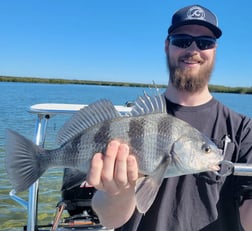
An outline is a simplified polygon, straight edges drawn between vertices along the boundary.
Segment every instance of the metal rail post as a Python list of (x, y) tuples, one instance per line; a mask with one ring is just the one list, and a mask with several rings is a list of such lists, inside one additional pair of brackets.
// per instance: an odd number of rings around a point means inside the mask
[[(35, 229), (37, 225), (37, 210), (38, 198), (39, 184), (39, 180), (37, 180), (29, 189), (28, 205), (28, 209), (27, 230), (30, 231), (35, 231)], [(50, 117), (46, 115), (46, 116), (39, 114), (38, 115), (37, 121), (35, 127), (34, 143), (38, 145), (44, 146), (45, 137), (47, 124), (49, 118)]]

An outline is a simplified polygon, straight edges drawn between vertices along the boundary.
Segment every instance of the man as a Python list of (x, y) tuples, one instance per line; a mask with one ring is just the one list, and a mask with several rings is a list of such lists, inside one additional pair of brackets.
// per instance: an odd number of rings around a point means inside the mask
[[(105, 155), (97, 153), (93, 158), (88, 178), (88, 182), (98, 189), (93, 198), (93, 207), (103, 224), (108, 227), (119, 228), (115, 230), (140, 231), (199, 231), (223, 231), (252, 230), (252, 179), (248, 177), (239, 177), (235, 176), (219, 177), (209, 172), (165, 179), (153, 204), (146, 214), (139, 214), (135, 208), (134, 186), (138, 177), (137, 163), (127, 144), (114, 140), (109, 143)], [(168, 30), (168, 36), (165, 42), (165, 49), (169, 74), (169, 81), (165, 95), (167, 102), (167, 112), (186, 121), (213, 140), (219, 148), (226, 149), (225, 159), (235, 162), (243, 162), (252, 163), (252, 121), (248, 118), (232, 111), (213, 98), (208, 89), (208, 83), (214, 66), (216, 49), (216, 41), (222, 34), (217, 24), (217, 18), (212, 12), (201, 6), (195, 5), (183, 8), (176, 12), (172, 18), (172, 23)], [(230, 142), (225, 144), (225, 137), (229, 137)]]

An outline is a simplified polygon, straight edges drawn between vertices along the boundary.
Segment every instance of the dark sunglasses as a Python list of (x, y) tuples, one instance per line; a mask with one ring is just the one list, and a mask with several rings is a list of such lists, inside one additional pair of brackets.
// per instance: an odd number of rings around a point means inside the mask
[(214, 48), (216, 44), (216, 38), (205, 36), (193, 36), (185, 34), (176, 34), (174, 35), (169, 35), (167, 38), (170, 42), (173, 45), (177, 47), (185, 49), (186, 48), (190, 47), (193, 42), (195, 41), (197, 45), (197, 47), (201, 50), (205, 50)]

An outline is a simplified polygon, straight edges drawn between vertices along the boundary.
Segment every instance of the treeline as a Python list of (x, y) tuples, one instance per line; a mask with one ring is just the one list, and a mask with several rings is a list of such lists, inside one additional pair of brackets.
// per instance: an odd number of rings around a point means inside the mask
[[(4, 76), (0, 76), (0, 82), (20, 82), (35, 83), (39, 83), (60, 84), (75, 84), (94, 85), (115, 86), (119, 86), (140, 87), (151, 87), (164, 88), (167, 86), (162, 84), (157, 84), (149, 83), (151, 84), (141, 83), (120, 82), (102, 81), (85, 80), (65, 79), (46, 78), (28, 77), (20, 77)], [(217, 85), (209, 85), (209, 88), (211, 92), (229, 93), (246, 94), (252, 94), (252, 87), (229, 87)]]
[(214, 85), (210, 85), (209, 88), (211, 92), (228, 93), (247, 94), (252, 94), (252, 87), (230, 87)]
[[(91, 85), (95, 85), (114, 86), (120, 86), (139, 87), (153, 87), (154, 85), (154, 84), (137, 83), (123, 82), (100, 81), (87, 80), (63, 79), (47, 78), (27, 77), (14, 77), (4, 76), (0, 76), (0, 82), (18, 82), (37, 83), (41, 83), (60, 84), (76, 84)], [(166, 86), (167, 85), (155, 84), (155, 88), (156, 87), (159, 88), (165, 88)]]

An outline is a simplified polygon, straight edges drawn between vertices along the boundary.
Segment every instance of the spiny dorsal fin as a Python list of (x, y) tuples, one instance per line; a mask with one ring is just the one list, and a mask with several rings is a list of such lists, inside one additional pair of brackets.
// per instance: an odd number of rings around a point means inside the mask
[(149, 96), (145, 91), (143, 96), (139, 96), (134, 103), (134, 105), (130, 113), (129, 112), (129, 116), (137, 116), (146, 114), (157, 113), (165, 113), (166, 111), (166, 103), (165, 98), (163, 94), (162, 95), (158, 93), (158, 94), (154, 96)]
[(59, 131), (58, 135), (57, 136), (57, 140), (58, 144), (62, 144), (74, 137), (78, 134), (82, 132), (86, 129), (99, 123), (116, 118), (121, 116), (120, 114), (115, 108), (111, 101), (104, 99), (91, 104), (77, 112), (67, 121)]

